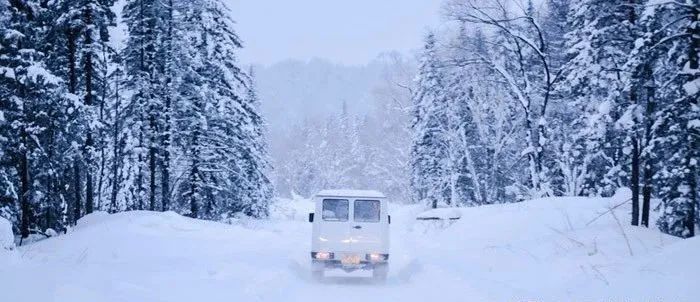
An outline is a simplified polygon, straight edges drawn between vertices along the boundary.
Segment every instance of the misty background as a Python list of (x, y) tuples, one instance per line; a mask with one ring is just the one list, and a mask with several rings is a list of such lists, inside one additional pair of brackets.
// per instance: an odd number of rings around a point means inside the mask
[(269, 1), (227, 0), (238, 27), (238, 32), (245, 44), (240, 54), (241, 63), (252, 65), (261, 103), (261, 111), (267, 122), (270, 151), (274, 167), (273, 178), (278, 195), (287, 197), (297, 193), (308, 197), (318, 189), (347, 187), (384, 190), (396, 199), (408, 199), (406, 168), (410, 140), (407, 133), (411, 86), (414, 78), (418, 51), (427, 32), (440, 27), (441, 1), (399, 0), (379, 1), (365, 0), (342, 2), (316, 0), (286, 1)]

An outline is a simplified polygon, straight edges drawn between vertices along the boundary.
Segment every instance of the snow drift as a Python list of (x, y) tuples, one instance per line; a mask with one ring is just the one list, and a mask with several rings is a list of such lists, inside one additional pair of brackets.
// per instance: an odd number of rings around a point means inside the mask
[(305, 220), (310, 203), (305, 200), (280, 200), (272, 212), (274, 218), (251, 225), (247, 223), (224, 224), (187, 218), (174, 213), (130, 212), (116, 214), (94, 213), (83, 218), (71, 233), (18, 248), (23, 257), (15, 266), (0, 266), (0, 288), (4, 301), (301, 301), (366, 301), (389, 300), (414, 301), (509, 301), (513, 300), (562, 301), (640, 301), (644, 300), (693, 301), (695, 293), (690, 292), (700, 280), (700, 268), (697, 259), (700, 248), (700, 239), (683, 240), (661, 234), (654, 229), (627, 226), (629, 211), (627, 205), (619, 206), (625, 196), (610, 198), (547, 198), (518, 203), (449, 210), (450, 216), (459, 214), (460, 218), (444, 228), (418, 229), (416, 217), (425, 210), (418, 206), (392, 205), (392, 241), (389, 279), (386, 285), (376, 286), (361, 279), (340, 277), (319, 284), (310, 278), (308, 257), (311, 227)]
[(3, 217), (0, 217), (0, 250), (4, 250), (6, 251), (14, 249), (14, 237), (11, 223)]
[(14, 237), (11, 223), (4, 218), (0, 217), (0, 267), (7, 266), (12, 263), (16, 260)]

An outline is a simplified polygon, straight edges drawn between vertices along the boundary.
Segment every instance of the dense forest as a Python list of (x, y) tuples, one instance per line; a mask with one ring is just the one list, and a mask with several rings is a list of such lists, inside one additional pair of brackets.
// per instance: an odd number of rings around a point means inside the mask
[[(266, 217), (273, 190), (267, 174), (271, 168), (265, 138), (265, 124), (261, 115), (252, 71), (243, 68), (237, 60), (237, 52), (242, 46), (227, 8), (220, 0), (128, 0), (116, 15), (114, 0), (45, 1), (33, 0), (0, 0), (0, 215), (11, 221), (22, 239), (32, 236), (51, 236), (64, 231), (85, 215), (95, 211), (117, 212), (130, 210), (173, 211), (195, 218), (224, 220), (239, 216)], [(119, 41), (111, 34), (117, 25), (126, 26), (126, 41)]]
[[(280, 194), (296, 193), (306, 197), (325, 187), (380, 189), (398, 202), (423, 203), (432, 207), (465, 206), (515, 202), (541, 197), (562, 196), (612, 196), (619, 188), (631, 188), (632, 225), (658, 225), (664, 232), (685, 237), (694, 235), (700, 197), (698, 159), (699, 130), (698, 1), (580, 0), (512, 1), (489, 0), (456, 0), (443, 3), (444, 27), (426, 35), (423, 48), (415, 59), (395, 54), (385, 54), (364, 68), (380, 71), (372, 87), (370, 112), (356, 113), (363, 105), (351, 101), (328, 116), (308, 118), (287, 128), (273, 144), (276, 185)], [(660, 221), (650, 221), (650, 210), (662, 213)], [(333, 76), (314, 82), (335, 84)], [(265, 79), (267, 86), (282, 82), (276, 79)], [(366, 71), (365, 78), (376, 75)]]
[[(666, 233), (684, 237), (693, 237), (700, 214), (698, 154), (700, 146), (699, 0), (545, 0), (541, 1), (445, 0), (441, 11), (446, 26), (425, 35), (423, 48), (414, 56), (388, 52), (362, 68), (333, 66), (322, 62), (286, 63), (262, 71), (260, 93), (252, 70), (238, 62), (238, 52), (244, 45), (222, 0), (82, 0), (78, 1), (0, 0), (0, 215), (11, 221), (17, 235), (46, 237), (68, 230), (79, 218), (94, 211), (171, 210), (192, 217), (223, 221), (243, 216), (266, 217), (273, 195), (309, 197), (322, 188), (379, 189), (399, 203), (421, 203), (432, 207), (485, 205), (554, 196), (612, 196), (619, 188), (631, 188), (632, 225), (657, 226)], [(277, 123), (271, 136), (263, 117), (262, 101), (277, 120), (288, 112), (303, 116)], [(661, 211), (660, 220), (650, 222), (650, 211)], [(114, 34), (119, 26), (126, 30), (126, 39)]]
[(650, 226), (651, 199), (660, 198), (661, 217), (656, 223), (663, 232), (684, 237), (694, 237), (699, 202), (698, 163), (700, 148), (700, 53), (700, 3), (696, 0), (679, 1), (607, 0), (548, 0), (540, 5), (532, 1), (514, 2), (500, 1), (455, 0), (445, 3), (444, 14), (458, 26), (447, 35), (428, 34), (420, 62), (412, 109), (411, 185), (414, 198), (435, 205), (476, 205), (516, 201), (547, 196), (611, 196), (618, 188), (629, 187), (632, 192), (632, 225)]

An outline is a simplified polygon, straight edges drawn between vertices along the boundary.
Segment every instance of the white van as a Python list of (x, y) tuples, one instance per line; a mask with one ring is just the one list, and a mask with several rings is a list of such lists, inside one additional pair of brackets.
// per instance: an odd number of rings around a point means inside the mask
[(389, 248), (389, 225), (392, 219), (388, 213), (386, 197), (382, 193), (375, 191), (345, 190), (325, 190), (315, 194), (315, 213), (309, 213), (309, 222), (313, 223), (311, 252), (312, 264), (312, 272), (315, 278), (323, 278), (326, 268), (338, 268), (348, 272), (359, 270), (372, 270), (374, 279), (385, 280), (388, 270)]

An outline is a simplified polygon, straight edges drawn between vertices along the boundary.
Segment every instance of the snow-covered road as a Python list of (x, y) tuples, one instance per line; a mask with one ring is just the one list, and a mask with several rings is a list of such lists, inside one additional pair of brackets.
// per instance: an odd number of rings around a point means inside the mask
[[(105, 301), (375, 301), (473, 301), (537, 300), (541, 301), (621, 299), (626, 298), (665, 298), (676, 301), (690, 301), (692, 284), (699, 282), (700, 265), (696, 259), (683, 265), (673, 265), (700, 251), (697, 239), (681, 242), (653, 231), (618, 227), (611, 215), (606, 215), (591, 224), (585, 225), (615, 201), (602, 199), (571, 198), (533, 201), (517, 204), (464, 209), (460, 221), (445, 229), (413, 220), (420, 210), (417, 206), (396, 206), (393, 211), (391, 272), (386, 284), (377, 285), (364, 278), (346, 277), (331, 278), (321, 284), (311, 279), (309, 269), (310, 225), (303, 220), (305, 213), (297, 213), (263, 222), (248, 222), (241, 225), (229, 225), (189, 219), (173, 213), (132, 212), (113, 215), (94, 214), (87, 217), (68, 235), (46, 240), (18, 249), (14, 255), (0, 255), (7, 264), (0, 266), (0, 300), (16, 302), (29, 301), (86, 302)], [(622, 231), (630, 240), (629, 247), (622, 236)]]

